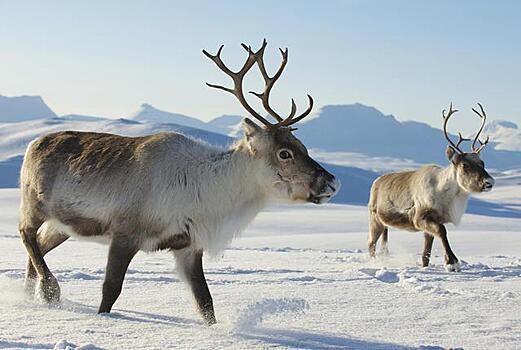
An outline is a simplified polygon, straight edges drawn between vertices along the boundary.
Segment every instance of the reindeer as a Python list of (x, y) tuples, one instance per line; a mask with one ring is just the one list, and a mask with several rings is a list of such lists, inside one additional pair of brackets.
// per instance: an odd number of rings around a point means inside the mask
[(486, 115), (481, 104), (479, 104), (480, 111), (472, 109), (481, 119), (481, 125), (472, 143), (471, 152), (463, 152), (460, 148), (460, 144), (464, 141), (471, 141), (462, 137), (460, 132), (457, 145), (450, 138), (447, 131), (447, 125), (450, 118), (457, 110), (452, 110), (452, 102), (446, 115), (442, 110), (443, 126), (443, 132), (449, 144), (446, 151), (446, 155), (451, 164), (445, 168), (434, 165), (423, 166), (417, 170), (391, 173), (382, 176), (376, 179), (372, 185), (368, 207), (369, 211), (369, 253), (371, 257), (375, 257), (377, 240), (382, 236), (382, 251), (388, 255), (387, 240), (389, 226), (415, 232), (424, 230), (424, 245), (422, 257), (422, 266), (427, 267), (429, 263), (433, 241), (435, 237), (441, 240), (445, 253), (445, 263), (448, 271), (460, 271), (459, 263), (448, 242), (446, 229), (444, 225), (448, 223), (459, 224), (466, 209), (469, 194), (490, 191), (494, 184), (494, 179), (486, 172), (484, 163), (480, 158), (480, 153), (488, 142), (488, 137), (483, 143), (479, 138), (486, 121)]
[[(340, 190), (340, 182), (309, 156), (306, 148), (293, 134), (293, 125), (310, 114), (314, 100), (309, 96), (309, 108), (296, 117), (296, 105), (292, 99), (290, 116), (283, 118), (270, 107), (269, 100), (271, 89), (282, 73), (288, 59), (288, 50), (282, 51), (282, 63), (274, 76), (269, 77), (262, 58), (267, 44), (265, 40), (257, 52), (242, 44), (249, 56), (240, 70), (235, 72), (226, 67), (220, 56), (223, 45), (214, 56), (203, 50), (204, 54), (233, 80), (234, 88), (206, 84), (233, 94), (252, 117), (263, 123), (261, 127), (246, 117), (242, 123), (245, 137), (226, 150), (195, 141), (177, 133), (163, 133), (140, 137), (126, 137), (102, 133), (66, 131), (46, 135), (32, 142), (27, 149), (21, 171), (21, 202), (19, 232), (28, 254), (25, 288), (48, 303), (59, 302), (60, 289), (43, 256), (72, 236), (109, 244), (109, 249), (99, 313), (109, 313), (120, 293), (125, 274), (132, 259), (138, 251), (170, 250), (175, 257), (180, 274), (190, 286), (199, 311), (206, 323), (210, 325), (216, 322), (212, 298), (204, 275), (202, 262), (203, 252), (215, 253), (223, 250), (270, 201), (325, 203)], [(273, 123), (263, 117), (248, 104), (243, 93), (243, 78), (256, 63), (266, 84), (263, 93), (252, 93), (261, 99), (265, 109), (277, 121)]]

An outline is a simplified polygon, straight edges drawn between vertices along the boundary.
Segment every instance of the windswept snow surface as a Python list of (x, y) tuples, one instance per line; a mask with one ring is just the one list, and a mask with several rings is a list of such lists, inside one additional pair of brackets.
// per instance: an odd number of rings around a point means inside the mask
[[(367, 255), (366, 240), (367, 212), (363, 206), (329, 205), (275, 206), (261, 213), (247, 232), (219, 257), (205, 259), (206, 276), (213, 295), (218, 323), (211, 327), (204, 326), (196, 312), (189, 291), (176, 275), (173, 257), (169, 253), (138, 254), (129, 268), (122, 293), (110, 315), (98, 316), (96, 312), (101, 296), (107, 246), (69, 240), (45, 258), (62, 287), (62, 303), (56, 306), (47, 306), (24, 295), (23, 280), (26, 255), (16, 231), (19, 197), (18, 190), (0, 190), (0, 349), (265, 349), (269, 348), (290, 349), (521, 349), (521, 218), (465, 215), (461, 227), (448, 226), (452, 247), (462, 262), (462, 272), (450, 273), (444, 270), (441, 246), (435, 241), (431, 268), (420, 268), (418, 264), (422, 241), (422, 234), (391, 230), (389, 237), (391, 256), (370, 261)], [(514, 172), (495, 190), (485, 195), (484, 199), (521, 209), (519, 174)]]

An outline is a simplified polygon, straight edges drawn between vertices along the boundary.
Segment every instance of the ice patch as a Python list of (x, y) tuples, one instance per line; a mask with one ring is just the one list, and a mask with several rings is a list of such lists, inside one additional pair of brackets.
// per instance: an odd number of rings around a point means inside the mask
[(250, 305), (245, 309), (240, 312), (234, 325), (234, 330), (238, 331), (252, 328), (260, 324), (266, 316), (271, 315), (292, 312), (302, 312), (310, 308), (306, 300), (297, 298), (289, 298), (274, 299), (268, 298)]

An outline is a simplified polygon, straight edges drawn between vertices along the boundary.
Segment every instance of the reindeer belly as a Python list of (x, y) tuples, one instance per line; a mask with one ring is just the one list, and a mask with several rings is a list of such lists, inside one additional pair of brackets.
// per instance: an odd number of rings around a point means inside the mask
[(414, 225), (411, 217), (411, 213), (407, 212), (401, 212), (393, 210), (389, 210), (391, 211), (386, 211), (378, 212), (378, 217), (385, 225), (409, 231), (414, 232), (418, 231)]
[(94, 221), (90, 222), (80, 220), (75, 222), (73, 221), (69, 221), (65, 223), (56, 218), (53, 218), (43, 223), (52, 230), (59, 232), (79, 240), (85, 240), (92, 241), (103, 244), (109, 244), (111, 240), (111, 236), (106, 231), (102, 230), (101, 225)]
[(163, 232), (155, 236), (143, 238), (140, 245), (140, 250), (147, 252), (152, 252), (162, 250), (178, 250), (186, 248), (190, 246), (192, 242), (190, 235), (187, 233), (174, 234)]

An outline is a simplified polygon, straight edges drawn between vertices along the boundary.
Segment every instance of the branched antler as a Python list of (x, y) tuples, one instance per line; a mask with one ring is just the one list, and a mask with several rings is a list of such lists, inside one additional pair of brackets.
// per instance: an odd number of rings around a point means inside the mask
[[(484, 128), (486, 121), (487, 116), (481, 104), (479, 102), (478, 105), (480, 109), (480, 111), (475, 110), (477, 109), (472, 108), (472, 111), (478, 115), (480, 117), (481, 121), (481, 125), (473, 141), (472, 146), (472, 151), (479, 154), (483, 148), (487, 145), (489, 141), (488, 135), (486, 139), (483, 143), (479, 138)], [(476, 142), (480, 142), (480, 146), (476, 147)]]
[(447, 115), (445, 108), (442, 112), (442, 117), (444, 122), (443, 125), (443, 130), (445, 137), (449, 143), (454, 149), (455, 150), (461, 154), (465, 153), (458, 147), (461, 143), (461, 142), (466, 140), (461, 135), (461, 133), (459, 133), (459, 140), (457, 144), (454, 144), (452, 140), (450, 138), (448, 134), (447, 129), (448, 122), (450, 118), (454, 113), (458, 112), (458, 110), (453, 110), (453, 106), (451, 101)]
[[(264, 62), (264, 53), (267, 43), (264, 39), (261, 48), (255, 52), (252, 51), (250, 46), (243, 44), (240, 45), (248, 52), (248, 57), (240, 71), (234, 72), (227, 67), (220, 58), (220, 55), (224, 45), (221, 46), (216, 55), (211, 55), (205, 50), (202, 52), (209, 58), (226, 74), (231, 77), (234, 83), (234, 88), (232, 89), (217, 85), (207, 83), (208, 86), (226, 91), (233, 94), (250, 114), (265, 125), (269, 129), (275, 129), (281, 127), (289, 127), (310, 114), (313, 106), (313, 98), (308, 94), (309, 106), (300, 116), (295, 117), (297, 109), (296, 105), (293, 99), (291, 101), (291, 110), (288, 118), (283, 118), (269, 105), (269, 99), (272, 88), (281, 75), (287, 63), (288, 53), (288, 49), (285, 50), (279, 49), (282, 55), (282, 61), (280, 66), (276, 73), (271, 77), (268, 74)], [(265, 82), (265, 90), (261, 93), (251, 91), (249, 92), (261, 99), (264, 108), (277, 122), (273, 124), (264, 118), (249, 105), (244, 96), (242, 83), (245, 75), (256, 62)]]
[[(450, 138), (447, 131), (447, 126), (449, 118), (459, 110), (453, 110), (451, 102), (447, 115), (445, 108), (442, 112), (442, 117), (444, 121), (443, 130), (445, 137), (449, 143), (455, 150), (461, 154), (465, 153), (459, 148), (460, 144), (464, 141), (473, 141), (471, 148), (473, 153), (479, 154), (489, 141), (489, 136), (483, 143), (479, 138), (484, 128), (486, 120), (486, 114), (481, 104), (477, 103), (480, 109), (479, 113), (476, 109), (472, 108), (472, 111), (476, 113), (480, 117), (481, 121), (481, 125), (474, 139), (464, 138), (461, 133), (458, 133), (459, 139), (456, 145)], [(476, 147), (476, 142), (479, 142), (480, 146)]]

